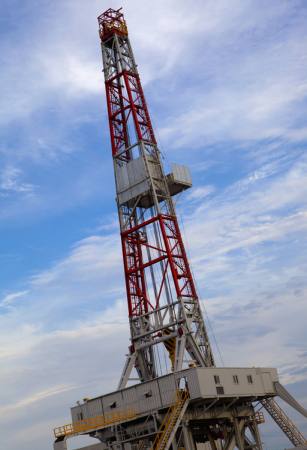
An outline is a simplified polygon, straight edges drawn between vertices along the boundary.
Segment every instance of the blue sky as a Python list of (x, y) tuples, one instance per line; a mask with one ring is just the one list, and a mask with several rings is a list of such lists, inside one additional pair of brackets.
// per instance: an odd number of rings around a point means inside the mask
[[(0, 419), (3, 449), (8, 450), (40, 450), (51, 447), (51, 429), (69, 420), (69, 407), (85, 396), (97, 395), (115, 387), (128, 345), (128, 328), (104, 90), (96, 16), (107, 8), (123, 6), (158, 140), (168, 166), (172, 162), (189, 164), (195, 187), (175, 200), (197, 284), (225, 365), (258, 365), (278, 367), (282, 380), (306, 407), (307, 371), (306, 327), (307, 305), (307, 154), (307, 55), (307, 7), (305, 1), (193, 0), (143, 1), (34, 0), (1, 2), (0, 195), (0, 262), (0, 386)], [(264, 449), (279, 450), (290, 445), (269, 422), (263, 427)], [(307, 428), (302, 419), (292, 414), (306, 434)]]

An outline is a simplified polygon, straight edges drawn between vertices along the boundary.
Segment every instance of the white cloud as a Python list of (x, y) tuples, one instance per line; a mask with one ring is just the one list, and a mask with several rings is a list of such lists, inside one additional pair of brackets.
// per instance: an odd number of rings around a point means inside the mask
[[(203, 150), (206, 145), (227, 140), (236, 141), (243, 151), (246, 142), (281, 137), (297, 142), (304, 140), (306, 133), (299, 120), (304, 116), (304, 98), (306, 90), (304, 14), (299, 18), (295, 14), (295, 5), (281, 2), (255, 8), (253, 2), (198, 1), (191, 4), (181, 1), (153, 2), (149, 21), (147, 3), (138, 0), (123, 3), (142, 79), (146, 87), (163, 145), (168, 148), (188, 147), (192, 152), (196, 148)], [(23, 39), (22, 52), (18, 42), (11, 38), (9, 43), (4, 39), (2, 46), (3, 69), (0, 80), (3, 90), (0, 110), (4, 136), (11, 122), (22, 124), (22, 148), (17, 144), (3, 144), (2, 154), (5, 166), (18, 158), (24, 166), (21, 170), (30, 171), (33, 167), (26, 166), (26, 162), (36, 166), (57, 161), (60, 165), (54, 168), (56, 176), (65, 171), (80, 150), (86, 148), (77, 137), (76, 130), (85, 123), (97, 122), (97, 137), (101, 131), (100, 117), (104, 93), (102, 67), (96, 17), (101, 11), (101, 3), (97, 0), (91, 2), (71, 1), (66, 0), (37, 11), (44, 20), (35, 22), (29, 34), (26, 28), (16, 35)], [(31, 201), (10, 205), (0, 213), (2, 218), (15, 218), (19, 214), (38, 215), (42, 212), (57, 213), (60, 207), (66, 209), (84, 199), (85, 190), (83, 186), (70, 194), (71, 202), (57, 198), (55, 189), (47, 193), (42, 188)], [(285, 25), (286, 32), (277, 35), (273, 31), (291, 15), (295, 15), (295, 22)], [(36, 183), (24, 183), (18, 186), (29, 193)], [(92, 169), (85, 174), (88, 181), (93, 178)], [(46, 114), (46, 121), (38, 119)], [(53, 121), (46, 127), (51, 115)], [(66, 184), (61, 190), (69, 189)], [(115, 1), (109, 5), (117, 6)]]
[(4, 168), (0, 174), (0, 196), (6, 196), (10, 194), (15, 193), (29, 194), (34, 191), (34, 187), (32, 184), (23, 182), (21, 180), (22, 176), (22, 172), (19, 168), (11, 166), (6, 166), (8, 167)]
[[(141, 74), (154, 107), (164, 106), (157, 120), (167, 147), (186, 147), (198, 177), (198, 187), (183, 197), (189, 201), (183, 216), (188, 244), (198, 285), (227, 364), (277, 365), (285, 382), (306, 381), (305, 327), (306, 297), (306, 214), (307, 208), (306, 162), (297, 146), (282, 146), (274, 140), (260, 145), (260, 139), (281, 138), (298, 144), (306, 139), (306, 131), (300, 120), (305, 117), (306, 73), (304, 15), (295, 15), (296, 2), (264, 2), (255, 7), (253, 1), (225, 1), (165, 2), (158, 0), (150, 5), (150, 21), (148, 17), (148, 1), (123, 2)], [(0, 330), (1, 385), (7, 387), (1, 394), (1, 403), (8, 413), (0, 418), (8, 435), (2, 442), (6, 450), (42, 450), (51, 436), (48, 430), (68, 419), (68, 408), (79, 398), (99, 394), (115, 387), (124, 361), (129, 334), (118, 233), (113, 216), (98, 228), (105, 236), (91, 236), (76, 243), (68, 254), (31, 276), (20, 290), (10, 289), (1, 301)], [(35, 192), (35, 203), (29, 209), (33, 216), (47, 208), (55, 213), (87, 199), (107, 177), (108, 168), (91, 170), (63, 177), (73, 181), (73, 189), (59, 181), (59, 169), (56, 165), (52, 178), (52, 195), (42, 195), (28, 177), (21, 163), (28, 159), (42, 166), (67, 157), (66, 165), (74, 161), (75, 151), (81, 144), (74, 134), (82, 124), (95, 120), (89, 111), (102, 102), (103, 82), (96, 19), (102, 3), (74, 1), (53, 2), (51, 10), (40, 10), (42, 21), (36, 23), (31, 32), (26, 27), (21, 54), (13, 38), (9, 49), (4, 45), (1, 55), (6, 61), (0, 76), (3, 91), (0, 119), (2, 124), (22, 123), (31, 139), (22, 147), (3, 147), (1, 155), (5, 162), (0, 177), (0, 196), (13, 195), (22, 197), (24, 201), (1, 209), (0, 217), (25, 215), (25, 197)], [(251, 167), (248, 174), (230, 182), (229, 186), (213, 186), (214, 181), (204, 181), (202, 172), (216, 166), (218, 157), (214, 147), (206, 161), (195, 149), (225, 141), (234, 143), (247, 156), (243, 163)], [(58, 118), (46, 127), (37, 117), (55, 110)], [(255, 142), (254, 148), (243, 148), (251, 141)], [(65, 134), (69, 123), (71, 134)]]
[(18, 299), (26, 295), (28, 292), (27, 290), (23, 290), (25, 291), (16, 292), (8, 294), (4, 297), (0, 303), (0, 306), (7, 306), (13, 303)]
[[(306, 212), (302, 208), (307, 198), (304, 181), (305, 165), (298, 164), (286, 173), (269, 180), (263, 176), (248, 175), (246, 179), (221, 192), (213, 193), (212, 198), (202, 197), (202, 204), (193, 212), (188, 211), (184, 221), (187, 239), (200, 289), (209, 300), (206, 304), (220, 333), (219, 316), (226, 331), (233, 325), (233, 317), (227, 325), (228, 311), (242, 309), (257, 298), (255, 314), (250, 319), (261, 334), (261, 326), (269, 328), (274, 321), (269, 309), (263, 309), (268, 296), (283, 290), (279, 322), (281, 329), (275, 331), (274, 346), (280, 341), (280, 351), (277, 362), (281, 367), (294, 364), (281, 349), (286, 343), (281, 337), (283, 323), (290, 314), (295, 314), (294, 310), (286, 308), (293, 289), (290, 280), (301, 275), (289, 261), (288, 269), (274, 267), (274, 257), (269, 248), (262, 247), (263, 243), (283, 242), (294, 233), (306, 235)], [(108, 234), (103, 237), (91, 236), (77, 243), (66, 258), (57, 262), (50, 268), (37, 274), (30, 279), (24, 291), (9, 294), (1, 304), (10, 306), (8, 313), (0, 318), (2, 348), (6, 350), (1, 357), (18, 358), (25, 354), (29, 359), (36, 347), (57, 341), (60, 347), (67, 341), (90, 339), (114, 333), (114, 323), (118, 326), (123, 336), (127, 336), (128, 327), (125, 302), (121, 301), (114, 306), (114, 298), (125, 298), (118, 234)], [(247, 341), (245, 350), (242, 346), (242, 361), (255, 356), (255, 363), (261, 363), (263, 347), (250, 353), (251, 343)], [(246, 323), (246, 311), (237, 312), (235, 337), (240, 335), (241, 324)], [(14, 329), (22, 316), (22, 324), (16, 332), (8, 334), (9, 329)], [(221, 295), (220, 290), (230, 290), (229, 295)], [(304, 300), (296, 303), (298, 308), (304, 307)], [(209, 187), (205, 186), (201, 194), (207, 193)], [(255, 292), (248, 291), (255, 282)], [(283, 292), (286, 281), (291, 284)], [(22, 295), (23, 302), (14, 302)], [(213, 294), (217, 282), (219, 290)], [(259, 286), (259, 279), (263, 279), (263, 285)], [(304, 329), (297, 326), (298, 333)], [(285, 374), (288, 381), (291, 374)], [(247, 331), (243, 326), (242, 333)], [(268, 349), (267, 358), (271, 355)], [(305, 299), (302, 292), (300, 298)], [(203, 282), (206, 286), (203, 292)]]
[(44, 401), (51, 396), (62, 394), (68, 391), (68, 390), (75, 389), (75, 386), (71, 385), (57, 385), (47, 389), (43, 391), (38, 392), (15, 403), (6, 405), (4, 406), (0, 406), (0, 410), (1, 414), (5, 414), (6, 416), (13, 413), (17, 409), (23, 408), (33, 404), (34, 403)]
[[(305, 133), (301, 126), (301, 119), (304, 114), (307, 94), (306, 61), (304, 50), (307, 40), (304, 16), (293, 28), (289, 27), (284, 35), (275, 37), (270, 32), (280, 19), (279, 14), (282, 10), (274, 7), (268, 11), (255, 11), (255, 17), (248, 8), (243, 12), (248, 14), (249, 18), (240, 16), (233, 24), (237, 28), (228, 35), (227, 31), (220, 36), (214, 35), (208, 36), (204, 33), (201, 40), (202, 50), (194, 68), (199, 74), (192, 86), (187, 81), (189, 66), (183, 68), (183, 77), (181, 95), (176, 92), (168, 96), (168, 102), (179, 107), (172, 108), (160, 128), (160, 135), (165, 143), (175, 148), (184, 147), (200, 147), (217, 142), (234, 141), (248, 142), (263, 139), (282, 138), (305, 141)], [(249, 33), (243, 35), (249, 25), (254, 34), (253, 40)]]
[[(123, 363), (128, 341), (128, 324), (121, 272), (120, 249), (113, 244), (117, 237), (111, 234), (103, 237), (92, 236), (76, 244), (68, 256), (30, 280), (22, 303), (13, 303), (8, 316), (1, 316), (1, 348), (6, 348), (6, 370), (1, 374), (2, 383), (11, 385), (2, 404), (14, 419), (14, 426), (24, 419), (23, 410), (30, 407), (34, 418), (43, 409), (51, 425), (60, 425), (68, 413), (68, 407), (79, 398), (98, 394), (115, 387)], [(274, 196), (282, 185), (289, 194), (279, 201), (279, 208), (295, 203), (304, 177), (297, 167), (291, 172), (269, 182), (269, 186), (263, 187), (263, 176), (247, 176), (252, 182), (242, 182), (224, 192), (216, 193), (206, 206), (201, 208), (185, 221), (190, 250), (201, 293), (209, 299), (204, 301), (228, 364), (279, 366), (283, 382), (292, 383), (304, 379), (304, 375), (294, 373), (296, 367), (302, 367), (303, 338), (305, 331), (304, 313), (306, 302), (306, 286), (302, 283), (301, 292), (296, 294), (295, 303), (292, 302), (293, 280), (302, 274), (290, 261), (283, 270), (266, 266), (272, 259), (269, 248), (258, 249), (261, 243), (274, 239), (284, 242), (290, 232), (304, 230), (304, 216), (300, 224), (299, 214), (292, 213), (285, 217), (275, 217), (271, 232), (254, 230), (254, 221), (262, 228), (261, 221), (257, 217), (263, 210), (271, 224), (275, 209), (271, 198), (263, 199), (262, 188)], [(23, 426), (25, 439), (32, 447), (36, 445), (31, 435), (31, 425)], [(252, 253), (246, 256), (231, 254), (230, 250), (246, 251), (247, 246)], [(222, 295), (213, 294), (216, 284), (226, 292)], [(19, 379), (28, 380), (32, 381), (19, 388)], [(13, 330), (18, 322), (18, 330), (11, 332), (6, 341), (7, 329)], [(124, 299), (114, 304), (116, 294)], [(46, 398), (50, 409), (46, 413), (45, 402)], [(48, 438), (46, 433), (35, 440)], [(239, 213), (240, 208), (244, 214), (244, 221)], [(31, 328), (30, 322), (40, 324)], [(225, 265), (219, 266), (222, 257)], [(203, 281), (207, 285), (203, 291)], [(236, 349), (240, 344), (240, 354)], [(18, 410), (18, 416), (12, 416)]]
[(214, 186), (207, 186), (197, 187), (195, 188), (187, 194), (187, 200), (197, 201), (201, 200), (206, 197), (213, 193), (215, 190)]
[(103, 78), (99, 66), (99, 62), (94, 60), (87, 60), (81, 56), (77, 56), (73, 50), (64, 52), (63, 51), (59, 54), (47, 55), (40, 55), (41, 72), (48, 74), (47, 84), (48, 90), (52, 90), (65, 93), (66, 101), (69, 101), (69, 97), (80, 97), (90, 95), (102, 95), (103, 91)]
[(303, 368), (307, 362), (304, 352), (305, 334), (305, 315), (307, 304), (307, 284), (305, 274), (307, 267), (306, 253), (307, 219), (306, 162), (303, 158), (286, 170), (275, 167), (274, 172), (261, 168), (228, 188), (218, 191), (211, 199), (204, 198), (197, 209), (193, 211), (189, 210), (184, 221), (185, 239), (191, 256), (196, 279), (215, 332), (222, 349), (223, 358), (227, 365), (258, 365), (275, 366), (279, 368), (282, 382), (289, 383), (306, 382), (306, 373)]
[(286, 234), (305, 230), (307, 225), (306, 217), (307, 209), (307, 186), (305, 180), (306, 164), (303, 159), (287, 171), (273, 177), (265, 177), (266, 171), (261, 170), (246, 177), (224, 191), (217, 194), (213, 199), (202, 202), (194, 212), (190, 215), (186, 226), (189, 231), (189, 241), (196, 251), (196, 257), (202, 261), (207, 258), (220, 255), (237, 249), (244, 248), (268, 241), (282, 239)]

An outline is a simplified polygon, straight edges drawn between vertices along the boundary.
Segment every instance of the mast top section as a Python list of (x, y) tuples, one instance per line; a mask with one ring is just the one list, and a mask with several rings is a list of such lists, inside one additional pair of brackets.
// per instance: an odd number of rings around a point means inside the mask
[(115, 33), (124, 36), (128, 36), (128, 31), (126, 23), (124, 19), (124, 16), (122, 12), (122, 7), (117, 10), (110, 8), (107, 10), (98, 17), (99, 29), (99, 33), (101, 41), (105, 41), (111, 36)]

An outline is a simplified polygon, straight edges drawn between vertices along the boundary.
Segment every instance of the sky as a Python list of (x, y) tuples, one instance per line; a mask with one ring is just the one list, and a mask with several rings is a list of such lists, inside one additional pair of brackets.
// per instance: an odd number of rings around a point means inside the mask
[[(307, 179), (307, 53), (307, 5), (305, 1), (199, 0), (108, 0), (2, 0), (0, 8), (0, 136), (0, 262), (0, 405), (1, 449), (6, 450), (42, 450), (52, 448), (52, 428), (70, 421), (69, 409), (78, 400), (108, 392), (116, 387), (129, 342), (126, 299), (120, 249), (101, 57), (96, 17), (107, 8), (123, 6), (130, 36), (160, 148), (167, 168), (173, 162), (190, 165), (194, 187), (176, 198), (176, 207), (199, 293), (206, 312), (206, 318), (218, 365), (277, 367), (283, 384), (307, 408)], [(261, 430), (265, 450), (280, 450), (291, 446), (268, 418)], [(307, 437), (306, 420), (287, 410)], [(70, 443), (70, 450), (78, 446), (78, 441)]]

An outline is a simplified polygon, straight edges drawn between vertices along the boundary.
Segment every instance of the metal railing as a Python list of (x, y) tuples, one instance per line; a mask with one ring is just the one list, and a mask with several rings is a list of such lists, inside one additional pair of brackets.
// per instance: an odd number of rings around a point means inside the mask
[(131, 409), (112, 413), (107, 413), (103, 415), (88, 418), (72, 423), (61, 426), (54, 429), (54, 434), (56, 438), (74, 435), (79, 433), (86, 432), (93, 429), (101, 428), (117, 423), (123, 422), (127, 420), (135, 418), (137, 415), (135, 411)]
[(265, 420), (263, 412), (259, 411), (258, 410), (255, 414), (255, 420), (258, 425), (265, 423)]
[(266, 410), (277, 424), (287, 436), (288, 438), (296, 447), (302, 445), (306, 445), (307, 443), (306, 439), (289, 417), (286, 414), (273, 398), (267, 398), (260, 401)]
[(164, 450), (167, 445), (169, 439), (176, 423), (185, 404), (189, 397), (189, 394), (187, 390), (176, 390), (176, 398), (175, 402), (169, 409), (162, 423), (159, 431), (157, 434), (151, 450)]
[[(103, 415), (87, 418), (55, 428), (54, 433), (55, 437), (58, 438), (70, 436), (88, 432), (88, 431), (106, 427), (115, 424), (123, 422), (127, 420), (137, 418), (137, 413), (132, 409), (126, 409), (128, 410), (109, 413)], [(153, 450), (163, 449), (182, 410), (189, 396), (188, 390), (177, 390), (175, 402), (169, 409), (162, 423), (159, 431), (153, 444), (152, 449)]]

